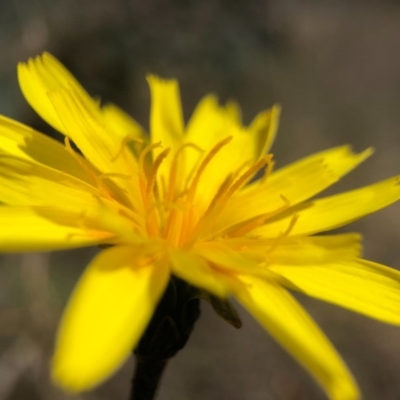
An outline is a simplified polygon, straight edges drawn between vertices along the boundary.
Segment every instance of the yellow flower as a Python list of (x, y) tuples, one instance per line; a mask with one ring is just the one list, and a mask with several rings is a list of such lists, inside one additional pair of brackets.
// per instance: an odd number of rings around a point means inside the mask
[[(296, 290), (388, 323), (400, 325), (400, 274), (395, 270), (361, 258), (360, 234), (315, 235), (344, 225), (387, 206), (400, 198), (399, 177), (341, 194), (315, 200), (309, 200), (356, 167), (372, 153), (370, 149), (355, 155), (348, 146), (328, 149), (273, 172), (273, 157), (268, 153), (276, 134), (279, 107), (258, 114), (249, 126), (242, 126), (238, 105), (220, 106), (213, 95), (203, 97), (186, 126), (183, 121), (177, 81), (148, 77), (151, 94), (150, 136), (132, 119), (113, 105), (101, 106), (89, 96), (69, 72), (50, 54), (19, 64), (19, 83), (26, 99), (40, 116), (66, 137), (63, 145), (26, 126), (5, 117), (0, 117), (0, 199), (4, 204), (0, 209), (0, 251), (41, 251), (102, 244), (114, 245), (100, 253), (90, 264), (77, 285), (60, 324), (53, 363), (53, 377), (62, 386), (73, 391), (89, 389), (110, 376), (128, 357), (140, 338), (172, 274), (221, 298), (233, 296), (258, 320), (260, 324), (308, 370), (332, 399), (350, 400), (359, 398), (357, 386), (341, 358), (318, 327), (286, 289)], [(259, 171), (265, 171), (263, 179), (252, 180)]]

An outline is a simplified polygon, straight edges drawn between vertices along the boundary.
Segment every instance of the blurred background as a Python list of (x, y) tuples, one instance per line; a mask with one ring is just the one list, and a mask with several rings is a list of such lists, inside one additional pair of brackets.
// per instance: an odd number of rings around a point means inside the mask
[[(51, 135), (53, 130), (38, 118), (25, 102), (19, 90), (16, 77), (16, 63), (46, 50), (58, 57), (77, 77), (91, 94), (117, 103), (148, 128), (149, 93), (144, 77), (148, 72), (179, 79), (186, 117), (190, 115), (197, 101), (207, 92), (216, 92), (222, 100), (235, 99), (242, 105), (245, 122), (249, 122), (255, 114), (277, 102), (283, 106), (281, 125), (274, 151), (278, 167), (313, 152), (345, 143), (352, 143), (357, 151), (373, 145), (377, 154), (327, 193), (332, 193), (376, 181), (400, 173), (400, 5), (397, 1), (225, 0), (0, 0), (0, 113), (17, 119)], [(133, 367), (131, 360), (112, 378), (96, 390), (76, 396), (67, 395), (51, 384), (48, 367), (57, 323), (67, 298), (84, 267), (99, 249), (90, 249), (46, 254), (0, 255), (0, 399), (19, 400), (86, 400), (127, 399)], [(207, 304), (203, 304), (202, 315), (186, 348), (171, 362), (163, 378), (158, 400), (321, 400), (326, 398), (309, 376), (241, 309), (244, 327), (237, 331), (217, 317)], [(324, 303), (297, 296), (322, 327), (349, 365), (360, 385), (366, 400), (394, 400), (400, 398), (400, 328), (385, 325)], [(400, 269), (400, 205), (395, 205), (345, 229), (364, 233), (365, 257)]]

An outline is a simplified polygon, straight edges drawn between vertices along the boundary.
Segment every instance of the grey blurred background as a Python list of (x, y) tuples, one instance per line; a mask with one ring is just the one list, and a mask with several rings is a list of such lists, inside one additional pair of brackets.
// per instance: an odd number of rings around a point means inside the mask
[[(313, 152), (344, 143), (352, 143), (357, 151), (372, 145), (377, 149), (375, 156), (328, 192), (332, 193), (376, 181), (400, 172), (400, 5), (397, 1), (216, 0), (212, 1), (152, 0), (0, 0), (0, 113), (13, 117), (49, 134), (55, 135), (29, 108), (18, 89), (15, 70), (17, 62), (47, 50), (59, 58), (80, 80), (90, 93), (120, 105), (144, 125), (148, 127), (149, 93), (143, 76), (149, 72), (179, 78), (186, 116), (190, 114), (200, 97), (211, 90), (224, 100), (234, 98), (240, 102), (247, 123), (259, 111), (278, 101), (283, 107), (282, 121), (274, 152), (280, 166)], [(56, 326), (67, 297), (84, 267), (98, 250), (83, 250), (46, 254), (0, 255), (0, 400), (127, 399), (133, 364), (130, 360), (116, 375), (96, 390), (77, 396), (67, 395), (53, 386), (47, 377)], [(203, 314), (186, 348), (171, 361), (163, 380), (158, 400), (318, 400), (326, 398), (309, 376), (241, 309), (244, 327), (237, 332), (214, 315), (208, 305), (203, 304)], [(400, 328), (385, 325), (324, 303), (297, 296), (319, 323), (348, 363), (360, 384), (366, 400), (400, 400)], [(343, 231), (361, 231), (365, 236), (365, 256), (400, 269), (400, 205), (395, 205), (348, 227)]]

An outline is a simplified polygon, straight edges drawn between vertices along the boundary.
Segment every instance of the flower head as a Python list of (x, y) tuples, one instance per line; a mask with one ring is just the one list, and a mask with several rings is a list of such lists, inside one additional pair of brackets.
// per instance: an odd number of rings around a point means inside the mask
[(213, 95), (203, 97), (186, 126), (183, 121), (177, 81), (148, 76), (151, 97), (150, 136), (132, 119), (114, 105), (101, 106), (91, 98), (68, 71), (52, 55), (44, 54), (18, 66), (19, 82), (26, 99), (42, 118), (65, 136), (65, 143), (61, 144), (24, 125), (0, 116), (0, 201), (6, 204), (0, 207), (0, 251), (39, 251), (103, 244), (110, 244), (90, 263), (75, 289), (60, 324), (53, 363), (53, 377), (60, 385), (72, 391), (84, 390), (95, 386), (112, 374), (124, 361), (138, 342), (172, 274), (220, 298), (235, 297), (281, 345), (285, 347), (321, 384), (331, 399), (349, 400), (358, 398), (358, 389), (346, 366), (322, 332), (286, 289), (296, 290), (388, 323), (400, 324), (400, 275), (397, 271), (361, 258), (360, 234), (315, 235), (344, 225), (389, 205), (400, 198), (399, 176), (343, 194), (312, 200), (308, 200), (336, 182), (372, 154), (371, 148), (356, 154), (347, 146), (329, 149), (274, 171), (273, 157), (269, 152), (277, 130), (279, 106), (256, 116), (249, 126), (242, 126), (239, 107), (234, 102), (221, 107)]

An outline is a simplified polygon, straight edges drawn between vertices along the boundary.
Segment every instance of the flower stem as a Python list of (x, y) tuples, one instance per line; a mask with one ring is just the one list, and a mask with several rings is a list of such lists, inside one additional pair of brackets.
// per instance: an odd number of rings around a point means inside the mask
[(178, 351), (184, 347), (193, 329), (194, 325), (200, 314), (199, 300), (197, 294), (197, 290), (179, 278), (172, 276), (168, 286), (153, 315), (151, 320), (134, 353), (135, 353), (137, 363), (131, 389), (130, 400), (154, 400), (160, 380), (168, 360), (174, 356)]
[(136, 355), (136, 368), (134, 378), (133, 377), (130, 396), (129, 400), (153, 400), (155, 396), (163, 371), (167, 364), (167, 360), (156, 360), (141, 358)]

